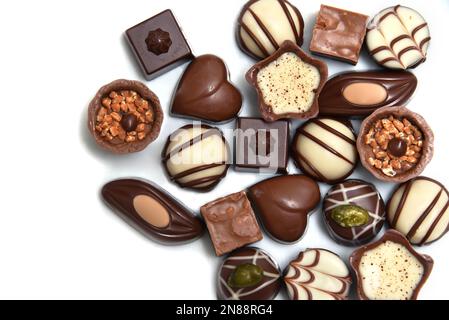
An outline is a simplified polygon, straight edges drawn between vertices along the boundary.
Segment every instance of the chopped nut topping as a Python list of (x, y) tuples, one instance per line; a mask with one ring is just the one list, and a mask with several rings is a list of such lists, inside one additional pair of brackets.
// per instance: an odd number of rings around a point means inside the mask
[(400, 173), (407, 171), (414, 167), (418, 162), (422, 154), (423, 136), (422, 132), (407, 119), (400, 119), (390, 116), (390, 117), (378, 120), (370, 129), (368, 133), (364, 136), (364, 142), (372, 148), (372, 155), (368, 160), (369, 164), (377, 169), (381, 170), (385, 175), (393, 177)]
[[(101, 100), (101, 107), (97, 114), (96, 119), (95, 129), (105, 140), (115, 144), (124, 143), (131, 143), (137, 140), (144, 140), (151, 129), (151, 125), (154, 120), (154, 115), (152, 110), (148, 101), (141, 97), (137, 92), (128, 90), (122, 90), (111, 92)], [(132, 114), (136, 116), (138, 122), (136, 130), (128, 132), (121, 126), (121, 121), (127, 114)]]

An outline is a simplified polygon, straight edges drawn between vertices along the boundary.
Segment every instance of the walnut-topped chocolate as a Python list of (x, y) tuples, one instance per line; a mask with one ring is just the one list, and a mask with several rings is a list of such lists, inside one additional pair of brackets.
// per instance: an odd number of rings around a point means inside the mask
[(141, 151), (158, 136), (163, 117), (158, 98), (146, 86), (139, 82), (124, 80), (118, 80), (101, 88), (89, 106), (89, 118), (88, 125), (98, 144), (110, 151), (120, 154)]
[(410, 111), (404, 107), (390, 107), (380, 109), (362, 123), (360, 134), (358, 141), (358, 149), (361, 157), (362, 163), (373, 175), (382, 180), (399, 182), (406, 181), (420, 174), (432, 157), (433, 151), (433, 134), (429, 126), (422, 117)]

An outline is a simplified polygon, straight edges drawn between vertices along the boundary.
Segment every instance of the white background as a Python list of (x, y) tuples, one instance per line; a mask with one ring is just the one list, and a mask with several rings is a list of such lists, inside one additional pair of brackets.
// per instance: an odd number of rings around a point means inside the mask
[[(154, 180), (197, 212), (201, 205), (214, 199), (245, 188), (267, 177), (230, 171), (224, 181), (210, 193), (200, 194), (181, 190), (164, 176), (160, 162), (160, 152), (167, 136), (188, 121), (170, 117), (167, 113), (172, 92), (186, 65), (147, 83), (160, 97), (166, 116), (159, 139), (138, 155), (116, 156), (99, 150), (89, 135), (86, 126), (86, 107), (99, 87), (118, 78), (143, 79), (123, 37), (124, 30), (167, 8), (173, 9), (196, 55), (208, 53), (219, 55), (227, 62), (234, 82), (244, 94), (243, 115), (258, 115), (255, 95), (244, 79), (245, 72), (255, 62), (239, 51), (234, 38), (235, 19), (245, 1), (183, 0), (71, 1), (18, 1), (2, 2), (0, 23), (1, 45), (0, 57), (1, 107), (0, 129), (2, 134), (0, 192), (0, 298), (58, 298), (215, 299), (216, 271), (221, 260), (215, 257), (207, 235), (200, 240), (182, 247), (165, 247), (151, 242), (131, 228), (104, 206), (99, 197), (99, 190), (105, 182), (119, 177), (134, 176)], [(431, 125), (436, 134), (435, 157), (424, 173), (449, 185), (448, 162), (448, 61), (449, 43), (447, 37), (448, 1), (417, 1), (405, 0), (401, 2), (420, 11), (429, 22), (432, 36), (427, 62), (414, 71), (419, 81), (419, 87), (409, 107), (423, 115)], [(302, 241), (293, 245), (280, 245), (267, 237), (257, 245), (269, 251), (283, 267), (302, 250), (308, 247), (324, 247), (334, 251), (346, 259), (353, 249), (337, 245), (330, 239), (321, 222), (321, 214), (318, 210), (310, 219), (308, 231)], [(428, 247), (417, 249), (435, 259), (434, 271), (421, 293), (421, 299), (448, 299), (449, 235)], [(325, 0), (326, 3), (372, 16), (385, 7), (395, 5), (396, 1), (342, 1)], [(309, 46), (312, 26), (321, 1), (292, 1), (302, 12), (305, 22), (305, 49)], [(344, 70), (362, 70), (376, 67), (367, 55), (363, 54), (357, 67), (327, 59), (331, 74)], [(376, 182), (385, 199), (389, 198), (392, 186)], [(364, 170), (358, 169), (353, 177), (372, 179)], [(298, 171), (290, 164), (291, 173)], [(301, 123), (295, 121), (292, 130)], [(329, 186), (322, 185), (323, 193)], [(221, 127), (233, 127), (232, 123)]]

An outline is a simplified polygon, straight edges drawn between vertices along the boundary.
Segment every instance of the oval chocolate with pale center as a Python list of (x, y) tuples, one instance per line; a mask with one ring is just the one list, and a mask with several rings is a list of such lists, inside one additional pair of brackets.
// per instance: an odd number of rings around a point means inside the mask
[(165, 208), (158, 201), (153, 198), (146, 195), (139, 195), (133, 198), (133, 205), (136, 211), (143, 220), (155, 227), (160, 228), (167, 228), (170, 222), (170, 218), (169, 214)]
[(350, 84), (343, 89), (342, 93), (345, 99), (349, 102), (353, 104), (366, 106), (379, 104), (383, 102), (387, 99), (388, 94), (386, 89), (381, 85), (377, 83), (369, 82), (356, 82)]

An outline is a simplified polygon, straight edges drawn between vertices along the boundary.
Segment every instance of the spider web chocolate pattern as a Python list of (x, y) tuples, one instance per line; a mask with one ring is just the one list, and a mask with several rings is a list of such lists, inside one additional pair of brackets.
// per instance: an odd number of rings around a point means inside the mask
[[(336, 207), (349, 204), (358, 205), (358, 201), (375, 197), (376, 199), (376, 203), (374, 211), (365, 208), (372, 219), (371, 222), (362, 228), (351, 228), (352, 236), (354, 243), (368, 232), (371, 232), (371, 235), (376, 235), (378, 231), (377, 230), (378, 224), (385, 222), (385, 214), (384, 209), (381, 215), (381, 208), (383, 208), (382, 199), (377, 191), (369, 192), (362, 192), (363, 189), (371, 188), (369, 184), (361, 183), (347, 188), (343, 182), (337, 186), (338, 189), (329, 192), (325, 201), (332, 204), (329, 206), (325, 207), (325, 212), (329, 212)], [(338, 200), (331, 197), (337, 195), (341, 195), (344, 200)], [(349, 197), (349, 193), (355, 194)]]
[(396, 69), (405, 69), (414, 67), (425, 61), (428, 46), (431, 38), (428, 26), (424, 19), (419, 13), (412, 9), (398, 5), (381, 11), (371, 22), (368, 27), (367, 38), (367, 44), (371, 55), (377, 60), (379, 64)]
[[(228, 300), (265, 300), (274, 298), (280, 289), (279, 279), (281, 278), (279, 268), (275, 262), (263, 250), (252, 248), (248, 248), (236, 252), (225, 260), (219, 272), (219, 288), (220, 298)], [(263, 279), (258, 285), (246, 288), (241, 288), (235, 289), (230, 287), (227, 282), (229, 276), (239, 265), (248, 263), (257, 265), (263, 269)]]
[(300, 253), (297, 259), (291, 262), (284, 278), (288, 291), (289, 295), (292, 300), (346, 300), (351, 283), (351, 277), (347, 267), (338, 255), (323, 249), (309, 249)]

